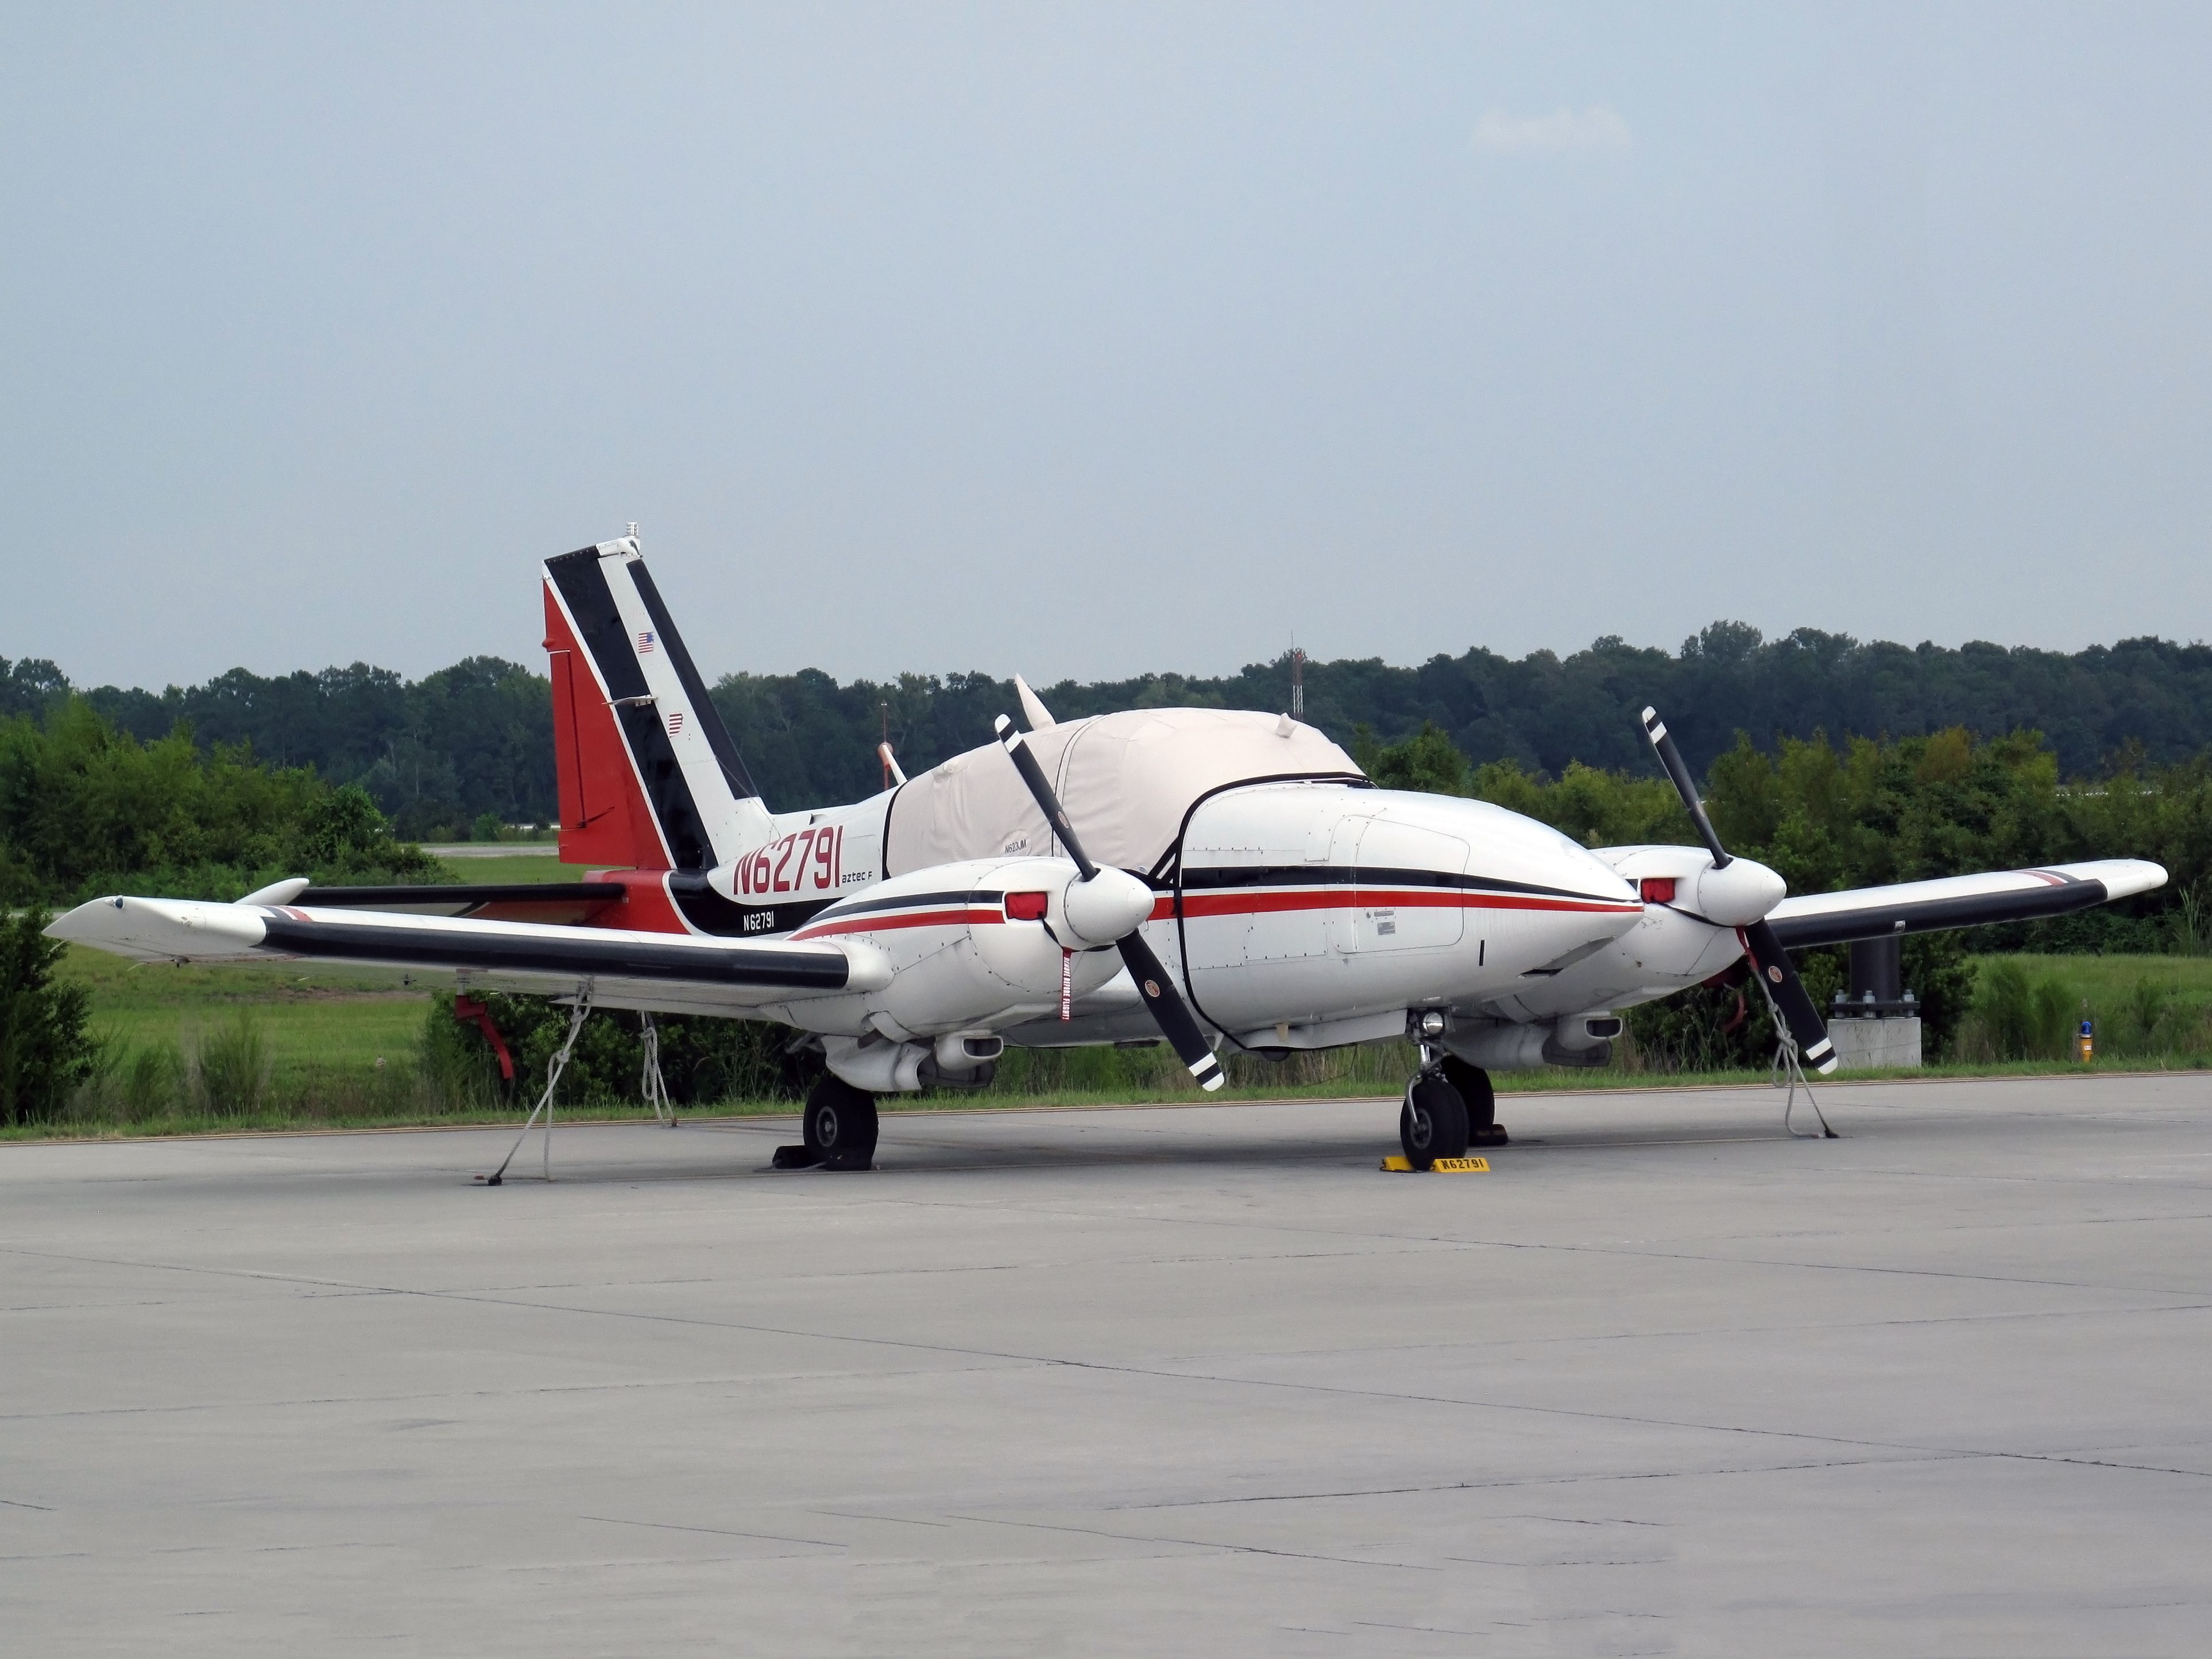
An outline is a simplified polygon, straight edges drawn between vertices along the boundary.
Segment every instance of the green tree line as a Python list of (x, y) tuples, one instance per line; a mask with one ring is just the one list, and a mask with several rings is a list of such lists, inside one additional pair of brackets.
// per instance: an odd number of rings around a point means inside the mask
[[(1532, 776), (1562, 778), (1571, 764), (1635, 773), (1647, 765), (1637, 713), (1647, 702), (1662, 707), (1691, 766), (1704, 772), (1747, 732), (1760, 751), (1819, 733), (1921, 738), (1956, 727), (1986, 735), (2033, 729), (2069, 779), (2183, 763), (2212, 747), (2212, 647), (2142, 637), (2071, 653), (1984, 644), (1909, 647), (1803, 629), (1772, 641), (1741, 623), (1717, 622), (1670, 652), (1606, 636), (1579, 653), (1534, 652), (1516, 660), (1479, 647), (1407, 667), (1355, 659), (1307, 663), (1304, 674), (1308, 719), (1347, 744), (1362, 727), (1392, 743), (1431, 726), (1475, 765), (1510, 760)], [(200, 685), (154, 691), (101, 686), (82, 694), (122, 731), (148, 744), (185, 725), (202, 749), (246, 744), (262, 759), (362, 786), (403, 836), (458, 836), (486, 814), (507, 822), (550, 822), (556, 811), (549, 688), (543, 673), (497, 658), (475, 657), (416, 681), (365, 665), (265, 678), (239, 668)], [(860, 798), (880, 784), (875, 749), (885, 726), (909, 772), (987, 741), (993, 716), (1014, 706), (1012, 683), (975, 672), (844, 681), (811, 671), (725, 676), (712, 693), (768, 800), (778, 809)], [(1282, 711), (1291, 702), (1288, 655), (1217, 678), (1158, 674), (1117, 681), (1055, 683), (1042, 694), (1061, 718), (1172, 703)], [(67, 700), (74, 688), (51, 661), (0, 659), (0, 715), (39, 714)]]
[(88, 700), (70, 697), (49, 705), (44, 715), (0, 719), (0, 905), (64, 904), (110, 891), (229, 899), (287, 876), (306, 875), (327, 883), (443, 880), (441, 868), (416, 847), (400, 842), (367, 791), (358, 784), (334, 785), (311, 767), (267, 764), (243, 744), (202, 749), (182, 730), (147, 743), (120, 729)]

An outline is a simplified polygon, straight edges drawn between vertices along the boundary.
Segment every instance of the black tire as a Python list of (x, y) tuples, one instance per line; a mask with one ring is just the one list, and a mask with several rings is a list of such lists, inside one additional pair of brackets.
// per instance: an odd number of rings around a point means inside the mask
[(823, 1167), (842, 1170), (871, 1169), (878, 1136), (878, 1118), (875, 1097), (830, 1074), (824, 1074), (810, 1091), (803, 1119), (803, 1136), (805, 1146)]
[(1460, 1096), (1467, 1109), (1471, 1141), (1495, 1127), (1495, 1090), (1487, 1072), (1453, 1055), (1445, 1057), (1440, 1067), (1442, 1074)]
[(1423, 1073), (1410, 1084), (1401, 1114), (1401, 1146), (1408, 1163), (1416, 1170), (1428, 1170), (1437, 1158), (1460, 1158), (1467, 1154), (1469, 1133), (1467, 1109), (1456, 1091), (1437, 1073)]

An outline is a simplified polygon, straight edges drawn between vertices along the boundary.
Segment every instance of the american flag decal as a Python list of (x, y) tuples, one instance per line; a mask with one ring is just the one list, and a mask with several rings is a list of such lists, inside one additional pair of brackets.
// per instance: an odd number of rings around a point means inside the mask
[(636, 635), (638, 653), (641, 654), (649, 653), (654, 650), (654, 635), (649, 631), (643, 631)]
[(668, 721), (668, 730), (672, 736), (678, 734), (683, 731), (684, 716), (683, 712), (679, 711), (671, 714)]

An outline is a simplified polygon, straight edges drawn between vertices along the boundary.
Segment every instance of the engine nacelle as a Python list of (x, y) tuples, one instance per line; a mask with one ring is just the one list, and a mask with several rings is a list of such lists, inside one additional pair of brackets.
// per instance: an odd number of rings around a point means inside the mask
[(1588, 1068), (1607, 1064), (1611, 1058), (1613, 1040), (1620, 1034), (1624, 1024), (1617, 1015), (1601, 1011), (1540, 1023), (1458, 1027), (1437, 1039), (1453, 1055), (1486, 1070), (1528, 1070), (1547, 1065)]
[(913, 1092), (931, 1085), (978, 1089), (990, 1083), (1005, 1042), (994, 1033), (972, 1031), (945, 1034), (930, 1044), (834, 1036), (824, 1038), (825, 1065), (840, 1079), (872, 1093)]
[[(1063, 941), (1095, 938), (1090, 929), (1116, 927), (1150, 912), (1153, 896), (1142, 882), (1119, 871), (1102, 871), (1092, 883), (1079, 884), (1072, 861), (1056, 858), (1001, 858), (933, 866), (875, 884), (847, 903), (824, 910), (793, 936), (797, 939), (830, 938), (881, 952), (895, 971), (887, 984), (860, 1000), (869, 1029), (895, 1042), (926, 1042), (944, 1034), (982, 1033), (1054, 1012), (1062, 990)], [(1066, 961), (1069, 991), (1078, 999), (1097, 991), (1121, 971), (1121, 957), (1110, 948), (1077, 949)], [(889, 1060), (854, 1059), (869, 1068), (868, 1079), (848, 1078), (858, 1086), (885, 1091), (917, 1087), (912, 1070), (873, 1081)], [(918, 1053), (949, 1079), (988, 1061), (923, 1048)]]

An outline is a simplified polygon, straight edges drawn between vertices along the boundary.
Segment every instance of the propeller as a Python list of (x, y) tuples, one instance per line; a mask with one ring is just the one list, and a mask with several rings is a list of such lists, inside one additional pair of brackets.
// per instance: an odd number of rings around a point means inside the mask
[[(1737, 931), (1770, 998), (1798, 1048), (1803, 1064), (1823, 1074), (1835, 1071), (1838, 1061), (1821, 1017), (1762, 909), (1759, 916), (1738, 926)], [(1665, 725), (1653, 708), (1646, 707), (1641, 714), (1645, 732), (1711, 857), (1715, 872), (1737, 863), (1724, 848), (1697, 793), (1693, 781)]]
[[(1156, 1024), (1196, 1080), (1208, 1091), (1221, 1088), (1224, 1077), (1218, 1061), (1160, 960), (1134, 927), (1114, 941)], [(1023, 733), (1002, 714), (994, 723), (995, 732), (1079, 872), (1079, 885), (1096, 882), (1102, 872), (1088, 856)]]

